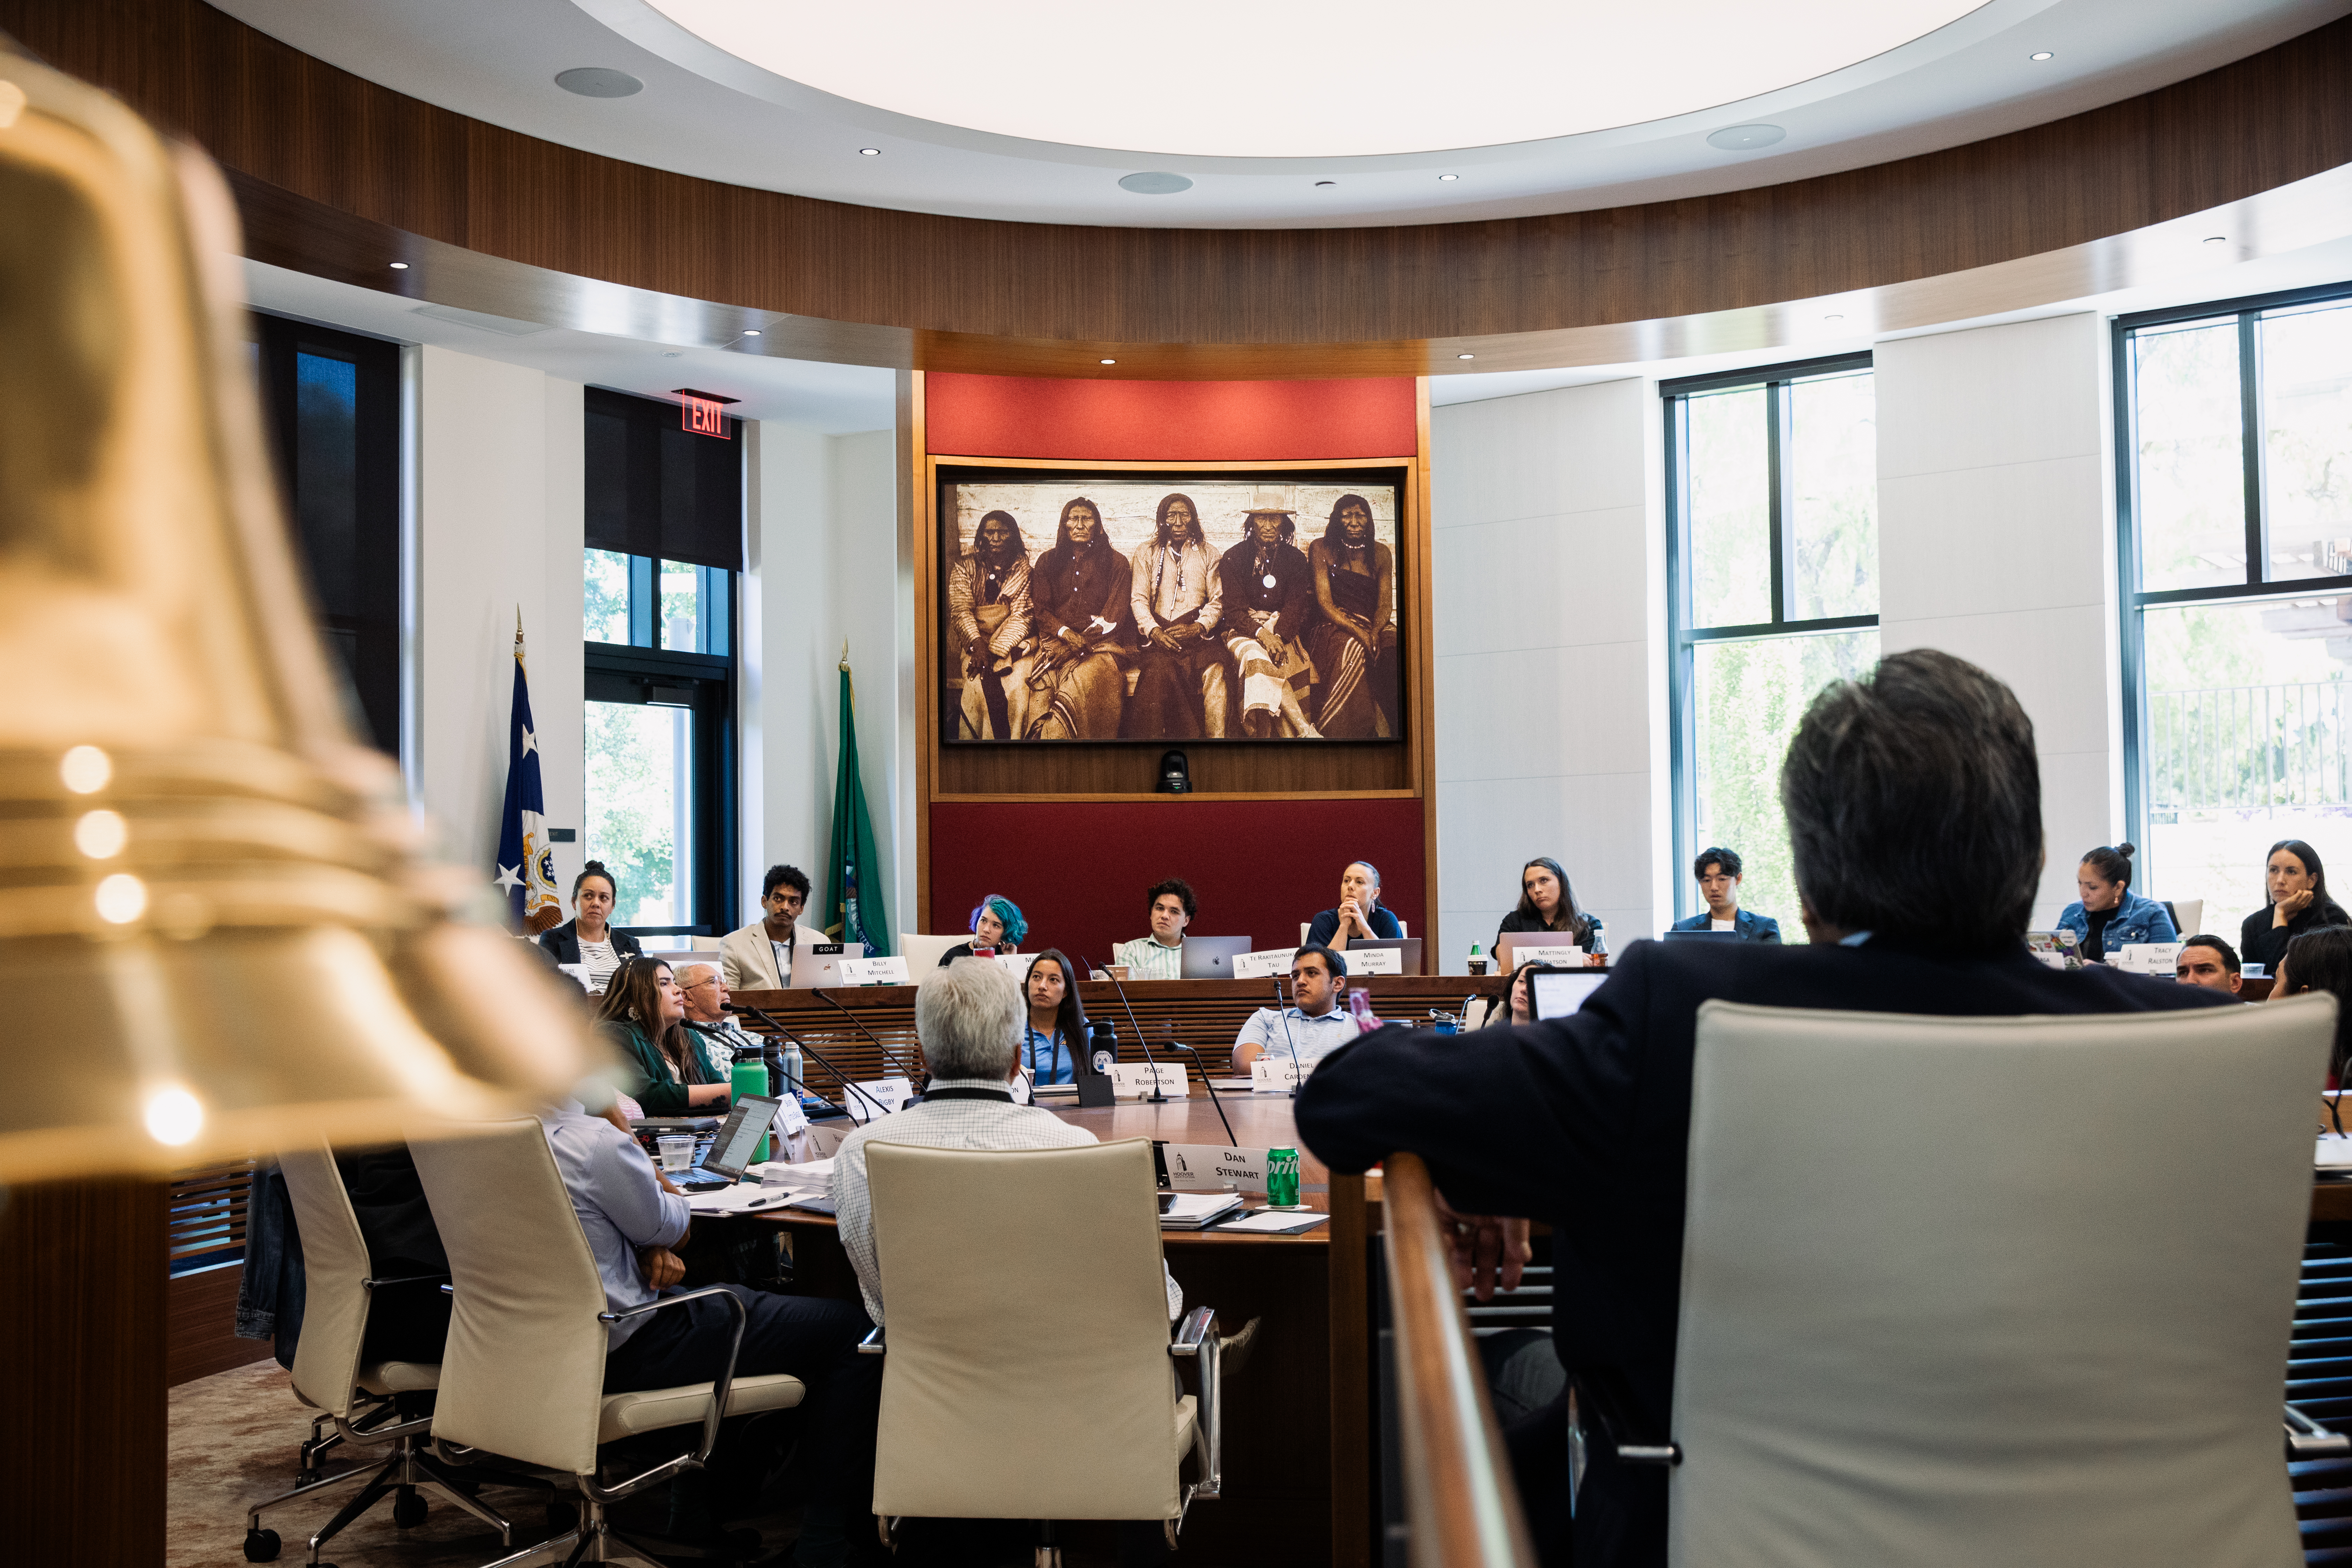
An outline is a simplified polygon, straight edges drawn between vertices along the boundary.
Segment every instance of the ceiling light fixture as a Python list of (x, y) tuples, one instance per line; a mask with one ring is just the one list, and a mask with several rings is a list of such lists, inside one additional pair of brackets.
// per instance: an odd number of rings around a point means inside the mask
[(2202, 242), (2207, 245), (2223, 244), (2227, 242), (2227, 236), (2216, 235), (2208, 237)]
[(642, 90), (644, 84), (632, 75), (616, 69), (592, 67), (568, 69), (557, 74), (554, 79), (557, 85), (565, 90), (581, 96), (601, 99), (618, 99), (634, 95)]
[(1458, 181), (1459, 175), (1453, 174), (1444, 174), (1438, 176), (1441, 183), (1449, 183)]
[(1457, 360), (1467, 361), (1475, 359), (1475, 354), (1470, 353), (1464, 353), (1456, 354)]
[(880, 149), (873, 147), (866, 147), (858, 150), (861, 155), (869, 156), (880, 156)]
[(1164, 171), (1150, 171), (1131, 174), (1118, 179), (1117, 183), (1123, 189), (1134, 194), (1149, 195), (1162, 195), (1179, 194), (1192, 187), (1193, 181), (1186, 176)]
[(1844, 318), (1841, 313), (1825, 314), (1822, 319), (1824, 322), (1831, 323), (1842, 322)]
[(1102, 358), (1097, 362), (1103, 365), (1114, 365), (1118, 362), (1114, 358)]
[(1787, 133), (1782, 127), (1761, 123), (1734, 126), (1718, 130), (1707, 135), (1706, 141), (1710, 146), (1726, 151), (1747, 151), (1759, 149), (1774, 144), (1785, 139)]
[(763, 335), (762, 331), (756, 329), (748, 329), (741, 334), (746, 337), (757, 338)]
[(404, 270), (409, 269), (410, 264), (404, 261), (393, 261), (388, 264), (391, 269), (399, 270)]
[(2036, 62), (2044, 62), (2053, 58), (2053, 55), (2052, 51), (2045, 50), (2033, 53), (2030, 57), (2030, 60)]
[(1323, 188), (1335, 186), (1338, 182), (1331, 180), (1321, 180), (1315, 183), (1316, 188)]

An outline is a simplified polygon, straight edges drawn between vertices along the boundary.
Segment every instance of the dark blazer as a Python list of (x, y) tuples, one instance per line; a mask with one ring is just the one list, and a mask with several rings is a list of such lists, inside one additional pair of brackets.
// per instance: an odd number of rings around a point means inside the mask
[[(1458, 1211), (1541, 1218), (1553, 1226), (1554, 1344), (1570, 1372), (1615, 1386), (1638, 1433), (1665, 1435), (1674, 1378), (1696, 1012), (1710, 997), (1772, 1006), (1955, 1016), (2112, 1013), (2235, 1005), (2230, 994), (2095, 967), (2068, 973), (2042, 966), (2020, 944), (1992, 957), (1961, 958), (1910, 952), (1876, 941), (1861, 946), (1633, 942), (1579, 1012), (1560, 1020), (1462, 1036), (1390, 1027), (1325, 1056), (1296, 1102), (1301, 1141), (1335, 1171), (1359, 1173), (1399, 1149), (1421, 1152), (1447, 1199)], [(1574, 1523), (1577, 1568), (1665, 1563), (1666, 1493), (1664, 1472), (1595, 1462), (1586, 1474)]]
[(2273, 976), (2291, 940), (2314, 929), (2352, 923), (2352, 916), (2331, 900), (2315, 900), (2284, 928), (2273, 926), (2272, 906), (2266, 901), (2263, 908), (2247, 916), (2242, 924), (2239, 947), (2241, 961), (2265, 964), (2267, 973)]
[[(549, 930), (539, 937), (538, 943), (558, 964), (579, 964), (582, 961), (576, 919)], [(607, 930), (616, 956), (622, 959), (642, 955), (642, 947), (635, 938), (609, 924)]]
[[(1782, 941), (1776, 919), (1759, 915), (1742, 907), (1735, 915), (1733, 934), (1741, 941), (1776, 942)], [(1674, 923), (1669, 929), (1676, 931), (1703, 931), (1710, 929), (1711, 914), (1703, 909), (1696, 914)]]

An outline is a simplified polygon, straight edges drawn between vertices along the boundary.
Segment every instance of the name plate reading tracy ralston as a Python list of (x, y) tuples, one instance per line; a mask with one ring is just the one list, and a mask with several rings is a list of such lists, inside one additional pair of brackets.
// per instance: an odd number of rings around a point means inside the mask
[(1171, 1188), (1184, 1192), (1212, 1192), (1233, 1191), (1263, 1195), (1266, 1191), (1267, 1148), (1233, 1148), (1171, 1143), (1164, 1146), (1163, 1153)]

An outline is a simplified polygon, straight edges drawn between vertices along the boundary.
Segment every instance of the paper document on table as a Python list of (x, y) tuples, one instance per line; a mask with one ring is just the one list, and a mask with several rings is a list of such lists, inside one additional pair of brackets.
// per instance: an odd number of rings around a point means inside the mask
[(2316, 1141), (2316, 1167), (2322, 1169), (2352, 1169), (2352, 1139), (2330, 1133), (2319, 1135)]
[(757, 1184), (739, 1184), (712, 1192), (691, 1194), (688, 1198), (689, 1207), (693, 1214), (709, 1215), (734, 1215), (785, 1206), (792, 1199), (791, 1194)]
[(1238, 1209), (1243, 1202), (1237, 1194), (1165, 1194), (1166, 1205), (1160, 1216), (1160, 1224), (1162, 1229), (1199, 1229), (1222, 1215)]
[(812, 1188), (821, 1190), (829, 1189), (835, 1160), (826, 1158), (800, 1163), (772, 1162), (748, 1167), (749, 1172), (759, 1176), (761, 1185), (768, 1188)]
[(1219, 1234), (1232, 1233), (1287, 1234), (1305, 1231), (1328, 1221), (1330, 1216), (1323, 1213), (1294, 1213), (1268, 1209), (1234, 1220), (1220, 1224), (1213, 1227)]

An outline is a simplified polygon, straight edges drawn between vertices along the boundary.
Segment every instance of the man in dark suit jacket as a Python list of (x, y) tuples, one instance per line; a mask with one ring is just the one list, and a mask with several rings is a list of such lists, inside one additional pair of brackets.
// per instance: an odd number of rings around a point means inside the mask
[(1712, 846), (1696, 856), (1693, 872), (1706, 905), (1700, 912), (1675, 922), (1668, 929), (1675, 931), (1723, 931), (1743, 942), (1781, 942), (1778, 921), (1740, 907), (1738, 899), (1744, 874), (1742, 862), (1737, 851)]
[[(1561, 1020), (1465, 1037), (1391, 1028), (1327, 1056), (1297, 1101), (1302, 1141), (1336, 1171), (1358, 1172), (1400, 1149), (1423, 1154), (1449, 1205), (1465, 1215), (1538, 1216), (1552, 1226), (1555, 1348), (1572, 1378), (1614, 1396), (1636, 1438), (1665, 1436), (1674, 1376), (1696, 1012), (1709, 997), (1776, 1006), (1955, 1016), (2106, 1013), (2228, 1004), (2227, 995), (2099, 968), (2066, 973), (2042, 966), (2021, 943), (2042, 864), (2040, 789), (2031, 722), (2004, 684), (1942, 652), (1919, 650), (1889, 657), (1868, 679), (1825, 688), (1792, 742), (1780, 779), (1811, 947), (1743, 942), (1634, 943), (1580, 1011)], [(1546, 1563), (1578, 1564), (1664, 1564), (1666, 1557), (1666, 1475), (1595, 1457), (1570, 1521), (1564, 1397), (1511, 1432), (1515, 1470)], [(1527, 1255), (1525, 1220), (1468, 1219), (1463, 1247), (1510, 1289)]]

